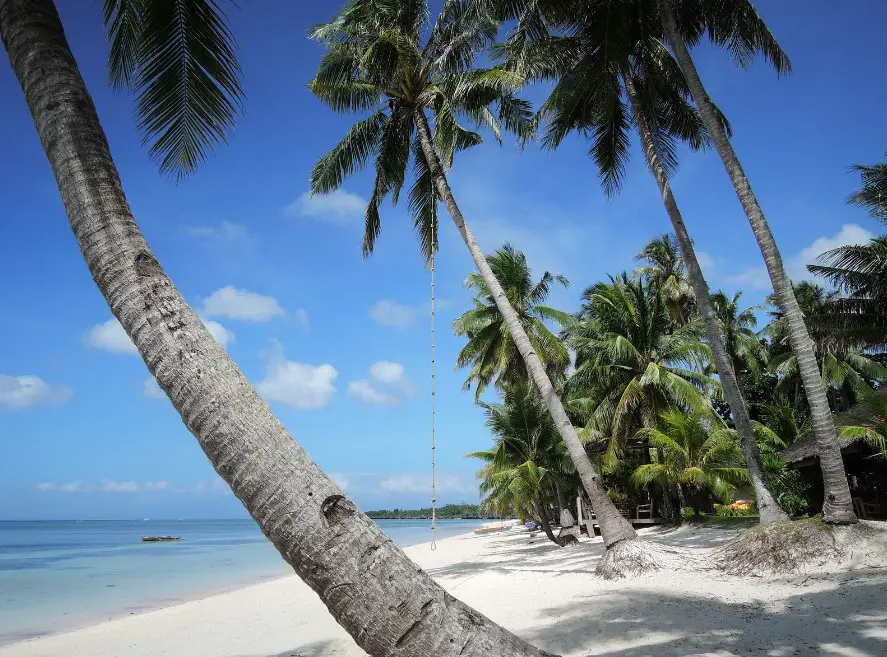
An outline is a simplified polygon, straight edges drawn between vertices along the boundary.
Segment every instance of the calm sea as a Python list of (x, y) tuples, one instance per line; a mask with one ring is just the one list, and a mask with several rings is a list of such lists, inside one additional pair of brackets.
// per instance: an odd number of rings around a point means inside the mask
[[(0, 522), (0, 645), (42, 634), (53, 633), (113, 617), (168, 604), (206, 592), (228, 589), (293, 572), (251, 520), (150, 521), (26, 521)], [(429, 521), (381, 520), (378, 525), (399, 545), (407, 546), (429, 541)], [(439, 521), (438, 537), (453, 536), (477, 528), (479, 521)], [(175, 535), (184, 540), (167, 543), (144, 543), (139, 539), (144, 535)]]

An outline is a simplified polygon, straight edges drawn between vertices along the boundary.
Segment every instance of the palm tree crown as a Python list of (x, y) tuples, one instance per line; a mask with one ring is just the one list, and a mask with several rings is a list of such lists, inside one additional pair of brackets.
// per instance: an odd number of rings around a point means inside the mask
[(748, 482), (748, 471), (741, 466), (742, 456), (734, 432), (721, 426), (712, 426), (712, 417), (693, 413), (685, 413), (682, 409), (672, 408), (661, 415), (661, 428), (653, 427), (642, 429), (638, 435), (658, 450), (659, 456), (655, 462), (639, 466), (631, 477), (636, 486), (644, 486), (656, 482), (669, 487), (686, 488), (692, 491), (709, 491), (724, 501), (731, 496), (737, 484)]
[(569, 344), (576, 350), (576, 371), (568, 384), (574, 398), (591, 397), (593, 407), (587, 429), (592, 440), (608, 440), (610, 454), (614, 454), (619, 442), (633, 435), (641, 427), (654, 426), (663, 411), (673, 404), (702, 413), (712, 413), (708, 393), (717, 388), (716, 381), (701, 372), (710, 358), (708, 346), (702, 341), (703, 329), (699, 320), (674, 328), (662, 296), (645, 280), (633, 280), (624, 274), (608, 283), (600, 283), (586, 290), (579, 323), (568, 331)]
[[(370, 254), (382, 226), (378, 207), (387, 195), (397, 202), (411, 160), (415, 180), (409, 194), (409, 205), (425, 256), (429, 258), (435, 237), (438, 195), (416, 131), (416, 112), (430, 111), (434, 114), (435, 142), (444, 167), (451, 166), (454, 153), (480, 143), (483, 137), (476, 131), (485, 126), (501, 139), (501, 128), (521, 133), (530, 115), (529, 105), (512, 94), (518, 83), (516, 76), (499, 69), (469, 69), (477, 52), (494, 39), (499, 25), (490, 15), (461, 0), (448, 0), (425, 40), (422, 35), (430, 16), (427, 0), (353, 0), (331, 22), (314, 27), (311, 37), (327, 47), (310, 88), (316, 96), (336, 112), (371, 114), (352, 126), (342, 141), (316, 163), (311, 176), (311, 193), (326, 194), (339, 188), (347, 177), (366, 165), (371, 156), (375, 156), (375, 181), (365, 217), (363, 255)], [(462, 126), (461, 117), (471, 122), (471, 128)], [(499, 111), (494, 114), (489, 107), (495, 103)]]
[(138, 95), (136, 111), (145, 142), (150, 144), (150, 154), (159, 164), (161, 172), (178, 178), (193, 173), (207, 158), (212, 147), (224, 142), (241, 110), (243, 98), (235, 43), (222, 8), (214, 0), (104, 0), (103, 10), (110, 48), (108, 65), (110, 83), (117, 89), (134, 89)]
[(742, 309), (738, 303), (743, 293), (739, 290), (729, 298), (724, 292), (720, 291), (711, 296), (717, 314), (727, 353), (733, 363), (734, 371), (737, 375), (747, 371), (757, 376), (761, 371), (762, 365), (766, 363), (768, 355), (766, 346), (755, 330), (758, 323), (755, 313), (764, 309), (760, 306), (753, 306)]
[(651, 240), (634, 258), (645, 263), (635, 268), (635, 274), (646, 278), (665, 297), (672, 315), (676, 322), (680, 324), (687, 323), (695, 313), (695, 302), (693, 290), (687, 278), (687, 269), (674, 235), (667, 233)]
[[(549, 295), (553, 282), (567, 287), (569, 283), (565, 277), (545, 272), (538, 282), (534, 283), (524, 253), (507, 244), (501, 249), (486, 258), (507, 296), (542, 363), (553, 377), (562, 377), (570, 361), (570, 356), (565, 346), (544, 322), (553, 322), (563, 328), (571, 326), (575, 320), (569, 314), (543, 304)], [(471, 370), (465, 384), (466, 389), (475, 383), (475, 400), (479, 399), (486, 387), (494, 381), (511, 382), (528, 377), (527, 371), (485, 281), (481, 275), (472, 272), (466, 279), (466, 286), (475, 292), (474, 307), (455, 320), (453, 324), (454, 333), (470, 339), (457, 357), (457, 367), (471, 366)]]

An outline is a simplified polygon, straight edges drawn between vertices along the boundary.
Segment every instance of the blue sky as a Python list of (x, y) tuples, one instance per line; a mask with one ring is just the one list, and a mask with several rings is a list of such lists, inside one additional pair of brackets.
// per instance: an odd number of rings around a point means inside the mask
[[(98, 5), (59, 2), (69, 39), (99, 112), (136, 218), (169, 274), (300, 442), (365, 507), (427, 505), (429, 496), (428, 278), (404, 205), (384, 208), (382, 234), (373, 258), (360, 258), (361, 200), (369, 195), (369, 174), (357, 175), (336, 198), (306, 200), (308, 174), (314, 161), (342, 136), (352, 118), (334, 115), (311, 96), (305, 85), (312, 77), (320, 49), (305, 39), (306, 27), (330, 17), (339, 2), (296, 3), (281, 1), (245, 4), (231, 19), (241, 52), (248, 106), (232, 138), (195, 177), (179, 185), (161, 177), (140, 144), (128, 96), (111, 93), (106, 83), (105, 45)], [(0, 366), (0, 518), (234, 517), (244, 515), (168, 402), (147, 383), (147, 369), (113, 322), (79, 255), (18, 85), (5, 61), (0, 67)], [(887, 21), (887, 4), (874, 0), (835, 4), (826, 0), (773, 0), (757, 4), (794, 62), (794, 74), (780, 79), (760, 63), (747, 72), (734, 70), (727, 54), (702, 47), (694, 54), (709, 91), (732, 121), (736, 146), (793, 274), (804, 275), (802, 266), (827, 247), (863, 240), (878, 229), (862, 211), (844, 205), (857, 183), (846, 167), (880, 160), (887, 145), (883, 114), (887, 92), (870, 67), (887, 56), (882, 27)], [(583, 142), (572, 138), (555, 154), (488, 143), (458, 157), (450, 180), (465, 215), (487, 252), (509, 240), (526, 252), (533, 270), (564, 273), (574, 285), (553, 295), (553, 304), (574, 311), (583, 287), (632, 265), (631, 258), (647, 240), (670, 228), (657, 191), (635, 147), (623, 192), (612, 201), (603, 196)], [(442, 502), (476, 500), (475, 465), (461, 456), (488, 443), (482, 416), (452, 365), (462, 342), (450, 334), (449, 323), (470, 301), (461, 283), (473, 264), (449, 221), (443, 228), (437, 280), (441, 304), (438, 335), (438, 466)], [(713, 287), (744, 290), (748, 303), (759, 302), (768, 290), (762, 262), (744, 217), (716, 154), (685, 154), (673, 186)]]

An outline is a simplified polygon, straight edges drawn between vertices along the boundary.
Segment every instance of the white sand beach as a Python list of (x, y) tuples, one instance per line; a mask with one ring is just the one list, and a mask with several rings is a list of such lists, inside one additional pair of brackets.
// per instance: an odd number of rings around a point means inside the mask
[[(887, 653), (887, 559), (864, 553), (831, 572), (820, 571), (782, 578), (737, 578), (703, 568), (677, 572), (663, 571), (631, 580), (604, 581), (593, 574), (603, 546), (599, 537), (561, 550), (539, 534), (507, 532), (479, 537), (466, 535), (440, 541), (434, 553), (427, 544), (408, 548), (407, 553), (450, 592), (534, 644), (559, 655), (661, 656), (830, 655), (846, 657), (876, 657)], [(76, 656), (103, 657), (303, 657), (358, 656), (364, 654), (335, 622), (313, 592), (296, 577), (292, 576), (60, 634), (29, 640), (0, 649), (0, 657), (39, 657)], [(704, 559), (705, 553), (734, 533), (717, 529), (683, 528), (644, 531), (661, 544), (691, 550)]]

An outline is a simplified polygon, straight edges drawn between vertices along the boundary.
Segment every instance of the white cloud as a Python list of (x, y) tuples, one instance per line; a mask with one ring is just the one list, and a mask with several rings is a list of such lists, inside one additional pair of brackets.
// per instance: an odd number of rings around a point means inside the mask
[(309, 316), (306, 310), (302, 309), (297, 309), (294, 314), (295, 318), (302, 328), (306, 331), (310, 331), (310, 321)]
[(400, 328), (405, 328), (414, 324), (422, 311), (418, 308), (401, 304), (394, 300), (388, 299), (384, 299), (376, 303), (369, 311), (369, 315), (378, 325)]
[[(136, 348), (117, 319), (113, 317), (105, 322), (95, 325), (88, 330), (86, 336), (86, 342), (88, 346), (101, 349), (113, 353), (125, 353), (134, 354), (138, 353)], [(235, 334), (227, 329), (220, 323), (212, 320), (203, 320), (205, 327), (223, 347), (234, 341)]]
[(70, 483), (60, 484), (49, 482), (39, 483), (36, 488), (42, 492), (57, 492), (68, 493), (83, 492), (86, 490), (81, 481), (68, 482)]
[(359, 380), (348, 383), (347, 391), (349, 395), (367, 404), (382, 406), (389, 405), (395, 405), (401, 401), (398, 396), (376, 390), (371, 383), (365, 380)]
[(209, 317), (226, 317), (231, 319), (256, 322), (268, 321), (276, 316), (285, 315), (276, 298), (238, 289), (232, 286), (227, 286), (215, 292), (204, 300), (202, 315)]
[(349, 224), (356, 223), (364, 217), (368, 202), (360, 196), (343, 190), (337, 190), (328, 194), (311, 195), (307, 192), (303, 194), (294, 202), (284, 208), (283, 213), (288, 216), (305, 216), (336, 224)]
[(96, 324), (89, 329), (86, 335), (86, 341), (89, 346), (114, 353), (137, 353), (137, 349), (128, 336), (122, 326), (115, 317), (113, 317), (108, 320), (100, 324)]
[[(786, 270), (792, 280), (797, 281), (814, 279), (813, 275), (805, 268), (809, 264), (815, 264), (819, 256), (823, 253), (841, 246), (866, 243), (874, 237), (870, 232), (855, 224), (845, 224), (834, 236), (821, 236), (794, 256), (786, 259)], [(725, 281), (741, 288), (768, 291), (772, 291), (772, 287), (766, 267), (762, 264), (745, 270), (735, 275), (725, 277)]]
[(310, 410), (324, 407), (331, 403), (336, 389), (333, 385), (338, 375), (337, 371), (332, 365), (324, 364), (318, 366), (286, 360), (278, 342), (267, 368), (265, 378), (256, 385), (258, 390), (268, 401), (275, 401), (300, 410)]
[(134, 481), (129, 481), (117, 482), (105, 479), (101, 484), (101, 489), (103, 492), (114, 493), (128, 493), (137, 492), (139, 489), (138, 484)]
[(69, 400), (73, 394), (71, 390), (63, 386), (53, 386), (47, 383), (37, 376), (32, 375), (12, 376), (0, 374), (0, 406), (4, 406), (12, 410), (20, 410), (30, 407), (43, 404), (60, 404)]
[[(431, 494), (431, 474), (399, 474), (390, 476), (382, 480), (379, 485), (382, 490), (389, 493), (402, 494)], [(476, 493), (477, 487), (475, 483), (466, 481), (455, 475), (442, 474), (437, 476), (436, 487), (438, 494), (465, 494)]]
[(395, 388), (406, 394), (412, 394), (414, 388), (412, 380), (406, 375), (404, 366), (402, 364), (390, 361), (378, 361), (369, 367), (369, 373), (372, 378), (381, 383), (386, 384)]
[(144, 486), (144, 491), (162, 491), (167, 490), (169, 486), (167, 481), (158, 481), (156, 482), (146, 482)]
[(251, 235), (246, 227), (240, 224), (227, 221), (223, 221), (217, 224), (207, 225), (182, 225), (182, 232), (191, 237), (206, 243), (221, 244), (235, 244), (239, 246), (254, 242), (255, 238)]
[(807, 265), (816, 263), (818, 257), (825, 252), (846, 245), (865, 244), (874, 237), (872, 233), (855, 224), (844, 224), (838, 233), (832, 236), (823, 236), (818, 238), (810, 245), (804, 249), (788, 262), (787, 269), (790, 277), (795, 281), (799, 280), (812, 279), (813, 275), (806, 269)]
[(772, 291), (771, 282), (766, 267), (762, 265), (748, 269), (738, 274), (726, 277), (725, 281), (742, 289)]
[(233, 343), (235, 339), (235, 334), (224, 327), (221, 323), (211, 320), (202, 320), (205, 326), (212, 336), (218, 341), (221, 346), (226, 348), (228, 344)]
[(398, 404), (414, 392), (414, 383), (406, 374), (403, 364), (390, 361), (379, 361), (370, 366), (368, 372), (370, 377), (378, 384), (382, 384), (384, 390), (379, 390), (370, 380), (359, 380), (348, 383), (348, 394), (368, 404), (384, 406)]

